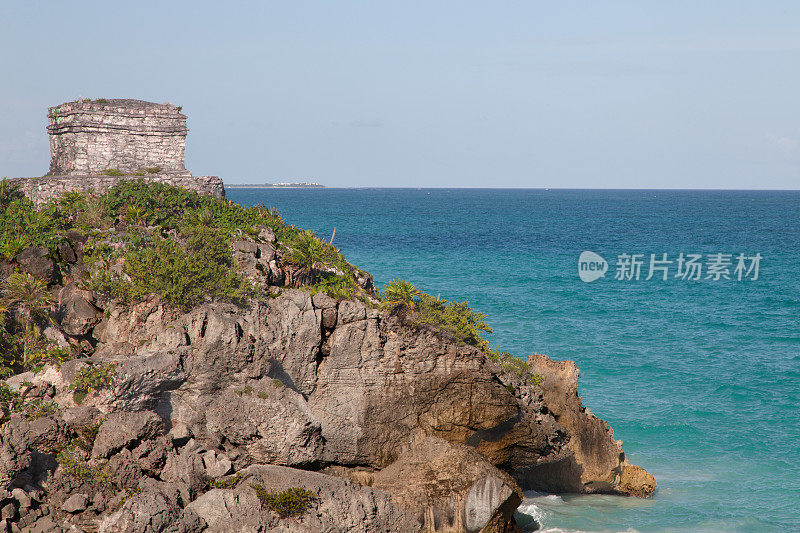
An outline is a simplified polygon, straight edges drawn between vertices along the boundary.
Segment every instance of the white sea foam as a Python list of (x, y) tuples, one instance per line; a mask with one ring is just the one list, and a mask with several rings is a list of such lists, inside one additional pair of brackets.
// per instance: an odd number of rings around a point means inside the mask
[(580, 529), (560, 527), (553, 525), (573, 521), (586, 513), (595, 514), (592, 510), (601, 512), (606, 508), (617, 508), (631, 505), (631, 498), (602, 495), (569, 495), (565, 496), (541, 493), (534, 491), (526, 491), (524, 500), (517, 510), (518, 522), (523, 531), (533, 531), (534, 521), (539, 524), (543, 533), (638, 533), (637, 529), (631, 528), (621, 530), (605, 527), (598, 529)]

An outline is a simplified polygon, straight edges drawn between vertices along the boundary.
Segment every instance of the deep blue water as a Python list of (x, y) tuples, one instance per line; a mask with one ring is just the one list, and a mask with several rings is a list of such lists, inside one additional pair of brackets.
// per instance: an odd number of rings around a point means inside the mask
[[(262, 204), (277, 207), (288, 221), (329, 238), (335, 226), (335, 242), (351, 262), (373, 273), (379, 286), (394, 278), (407, 278), (426, 291), (453, 300), (468, 300), (473, 307), (490, 314), (491, 342), (520, 356), (536, 351), (557, 359), (575, 359), (581, 370), (579, 388), (585, 405), (612, 425), (630, 460), (654, 473), (660, 486), (651, 501), (604, 496), (530, 496), (521, 507), (554, 531), (800, 531), (800, 221), (800, 192), (704, 191), (623, 191), (440, 189), (228, 189), (228, 198), (245, 205)], [(675, 260), (679, 253), (762, 255), (758, 280), (675, 280), (675, 264), (666, 282), (659, 275), (645, 282), (651, 253)], [(609, 262), (607, 277), (588, 284), (578, 278), (578, 255), (585, 250), (597, 252)], [(613, 279), (618, 254), (645, 254), (641, 281)]]

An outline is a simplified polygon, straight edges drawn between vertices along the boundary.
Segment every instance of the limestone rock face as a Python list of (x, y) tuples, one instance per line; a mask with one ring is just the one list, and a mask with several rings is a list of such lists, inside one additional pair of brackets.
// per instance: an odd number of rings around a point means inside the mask
[(105, 518), (99, 525), (99, 533), (199, 533), (205, 529), (205, 523), (190, 509), (185, 509), (181, 507), (184, 503), (179, 487), (174, 484), (160, 482), (149, 480), (144, 480), (139, 494), (125, 501), (121, 509)]
[(327, 340), (330, 352), (318, 365), (316, 389), (309, 397), (309, 404), (322, 424), (323, 435), (326, 439), (326, 460), (340, 464), (361, 465), (366, 464), (379, 468), (391, 463), (412, 437), (434, 435), (454, 443), (468, 443), (496, 463), (513, 469), (519, 461), (556, 457), (560, 451), (560, 430), (550, 416), (538, 416), (532, 411), (540, 406), (523, 406), (493, 373), (484, 355), (475, 348), (444, 341), (429, 331), (415, 331), (392, 319), (386, 320), (357, 302), (342, 302), (339, 306), (339, 323)]
[(67, 499), (62, 506), (63, 510), (69, 513), (75, 513), (84, 511), (86, 509), (89, 499), (87, 494), (78, 493), (74, 494)]
[(411, 532), (420, 530), (415, 518), (394, 504), (389, 494), (383, 491), (353, 484), (337, 477), (319, 473), (271, 465), (254, 465), (242, 471), (243, 479), (237, 487), (237, 491), (253, 491), (251, 484), (261, 485), (268, 491), (281, 491), (291, 487), (305, 488), (315, 494), (309, 511), (301, 521), (289, 519), (279, 519), (273, 514), (265, 530), (297, 533), (336, 532), (370, 533), (375, 532)]
[(323, 442), (319, 422), (316, 420), (300, 394), (282, 385), (279, 381), (268, 380), (254, 387), (247, 385), (245, 391), (239, 390), (240, 396), (230, 389), (215, 397), (206, 412), (206, 431), (208, 435), (223, 438), (233, 446), (241, 448), (244, 452), (237, 463), (240, 467), (255, 463), (269, 463), (282, 465), (299, 466), (317, 463), (322, 458)]
[[(156, 296), (131, 304), (105, 300), (76, 286), (72, 274), (59, 293), (59, 308), (45, 333), (64, 345), (78, 343), (84, 350), (82, 357), (5, 380), (10, 389), (31, 405), (47, 404), (48, 410), (13, 414), (0, 427), (0, 504), (0, 514), (21, 528), (118, 532), (271, 531), (405, 531), (510, 533), (518, 530), (512, 514), (521, 500), (521, 487), (555, 491), (596, 492), (649, 496), (656, 482), (646, 471), (628, 463), (610, 428), (584, 407), (577, 393), (577, 369), (573, 363), (532, 356), (529, 364), (544, 378), (540, 386), (508, 372), (477, 349), (364, 304), (272, 285), (292, 272), (278, 265), (273, 235), (265, 232), (258, 242), (242, 241), (233, 245), (246, 274), (262, 281), (272, 295), (243, 308), (223, 303), (204, 303), (185, 313), (165, 306)], [(258, 500), (253, 484), (277, 491), (300, 486), (316, 496), (303, 519), (281, 518)], [(71, 385), (80, 369), (114, 363), (114, 385), (87, 394), (79, 407)], [(71, 250), (81, 255), (80, 240), (72, 239)], [(3, 486), (17, 491), (3, 497)]]
[(163, 433), (164, 429), (163, 420), (151, 411), (127, 412), (122, 411), (109, 414), (105, 421), (100, 426), (93, 444), (92, 453), (94, 457), (106, 458), (126, 447), (132, 446), (141, 441), (151, 439)]
[(570, 435), (569, 448), (572, 453), (563, 460), (518, 472), (518, 479), (523, 486), (557, 492), (608, 492), (642, 496), (650, 496), (656, 488), (654, 477), (639, 467), (629, 464), (622, 449), (622, 442), (614, 439), (614, 434), (608, 423), (596, 417), (588, 408), (584, 407), (577, 391), (578, 368), (573, 361), (554, 361), (542, 355), (536, 354), (528, 357), (528, 362), (544, 379), (541, 386), (547, 406)]
[(268, 518), (267, 513), (262, 511), (260, 502), (254, 490), (243, 489), (239, 490), (223, 489), (213, 489), (205, 493), (189, 504), (188, 508), (197, 515), (206, 523), (206, 533), (248, 533), (259, 530)]
[(65, 333), (70, 336), (79, 337), (87, 334), (100, 320), (100, 314), (98, 308), (92, 304), (93, 296), (91, 292), (78, 289), (74, 283), (70, 283), (61, 290), (59, 294), (59, 305), (58, 312), (61, 318), (60, 323)]
[(372, 486), (389, 492), (395, 502), (421, 517), (422, 521), (420, 525), (422, 531), (502, 532), (515, 530), (513, 513), (522, 500), (522, 491), (508, 474), (497, 469), (475, 450), (463, 445), (454, 445), (435, 437), (426, 437), (415, 443), (393, 463), (374, 475)]
[(50, 251), (46, 248), (37, 246), (33, 246), (27, 248), (18, 254), (15, 259), (22, 271), (29, 273), (38, 279), (45, 281), (49, 283), (54, 281), (55, 269), (55, 265), (50, 256)]
[[(184, 424), (196, 435), (217, 446), (224, 440), (244, 454), (234, 459), (240, 466), (265, 461), (289, 465), (324, 463), (382, 468), (392, 463), (412, 439), (432, 434), (452, 443), (471, 445), (492, 463), (511, 473), (523, 487), (584, 492), (619, 492), (619, 472), (625, 458), (610, 429), (580, 404), (575, 366), (543, 359), (530, 361), (546, 379), (541, 387), (519, 385), (513, 389), (478, 349), (450, 342), (427, 330), (415, 330), (356, 301), (338, 302), (320, 294), (312, 298), (301, 290), (287, 290), (281, 295), (242, 310), (227, 304), (205, 304), (186, 314), (175, 314), (155, 299), (130, 307), (111, 306), (110, 316), (95, 328), (101, 331), (95, 359), (118, 362), (120, 370), (119, 400), (149, 398), (136, 406), (154, 408), (173, 424)], [(282, 447), (283, 438), (295, 444)]]

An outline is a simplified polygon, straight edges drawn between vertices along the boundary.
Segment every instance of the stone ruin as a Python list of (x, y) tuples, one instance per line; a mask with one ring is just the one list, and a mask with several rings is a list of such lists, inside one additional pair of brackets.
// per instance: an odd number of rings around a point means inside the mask
[(50, 137), (51, 164), (49, 173), (45, 177), (17, 179), (22, 189), (35, 203), (40, 204), (56, 198), (66, 191), (101, 193), (126, 179), (140, 179), (181, 187), (224, 198), (224, 187), (221, 179), (215, 176), (194, 177), (185, 167), (184, 151), (187, 132), (186, 119), (180, 108), (170, 104), (160, 104), (130, 99), (79, 100), (49, 108), (47, 129)]
[(50, 175), (85, 175), (98, 174), (111, 169), (126, 173), (146, 172), (147, 168), (175, 175), (191, 175), (184, 167), (185, 138), (187, 133), (186, 118), (177, 107), (170, 104), (159, 104), (135, 100), (89, 100), (65, 103), (49, 109), (47, 129), (50, 137), (51, 157)]

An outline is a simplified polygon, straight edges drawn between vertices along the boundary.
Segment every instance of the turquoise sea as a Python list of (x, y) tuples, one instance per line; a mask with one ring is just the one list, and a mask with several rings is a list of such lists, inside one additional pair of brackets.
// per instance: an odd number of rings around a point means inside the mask
[[(630, 460), (654, 474), (660, 487), (650, 500), (603, 496), (529, 494), (519, 511), (535, 516), (548, 531), (800, 531), (800, 192), (434, 189), (228, 189), (228, 198), (245, 205), (262, 204), (277, 207), (288, 221), (328, 238), (336, 227), (335, 242), (350, 261), (373, 273), (379, 286), (395, 277), (409, 279), (426, 291), (453, 300), (468, 300), (473, 307), (490, 314), (491, 342), (519, 356), (534, 352), (576, 361), (582, 372), (578, 387), (586, 406), (612, 425)], [(672, 264), (665, 282), (660, 271), (647, 281), (651, 253), (674, 261), (683, 254), (732, 254), (731, 279), (676, 280), (677, 264)], [(608, 274), (590, 284), (578, 278), (578, 256), (588, 249), (608, 260)], [(613, 279), (619, 254), (644, 254), (640, 281)], [(736, 255), (762, 256), (758, 279), (735, 279)]]

